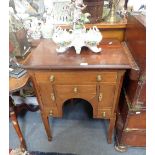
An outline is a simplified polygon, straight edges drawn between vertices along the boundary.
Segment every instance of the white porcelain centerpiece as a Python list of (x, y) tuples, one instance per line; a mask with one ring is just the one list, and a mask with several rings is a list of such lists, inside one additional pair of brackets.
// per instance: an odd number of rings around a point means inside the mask
[(91, 51), (97, 53), (101, 51), (101, 50), (102, 49), (97, 47), (102, 39), (102, 35), (101, 34), (96, 26), (93, 27), (88, 30), (84, 29), (78, 29), (66, 31), (68, 30), (64, 29), (64, 30), (60, 27), (57, 28), (54, 33), (52, 38), (55, 43), (60, 47), (56, 49), (58, 53), (62, 53), (66, 51), (68, 48), (73, 47), (75, 48), (76, 52), (76, 54), (80, 54), (81, 50), (82, 47), (84, 46), (88, 47)]
[(97, 27), (95, 26), (87, 30), (86, 29), (84, 26), (84, 21), (88, 21), (88, 19), (87, 19), (89, 15), (88, 13), (83, 14), (82, 11), (86, 6), (87, 5), (84, 5), (82, 0), (75, 0), (73, 3), (72, 1), (70, 7), (71, 5), (73, 12), (73, 16), (72, 23), (73, 29), (71, 29), (67, 31), (66, 29), (62, 29), (61, 27), (57, 27), (54, 32), (52, 38), (54, 42), (58, 45), (58, 48), (55, 50), (59, 53), (62, 53), (67, 51), (68, 48), (73, 47), (75, 48), (76, 52), (76, 54), (80, 54), (81, 50), (82, 47), (84, 46), (88, 47), (91, 51), (97, 53), (101, 51), (101, 48), (99, 48), (98, 49), (97, 44), (98, 46), (102, 39), (102, 35)]

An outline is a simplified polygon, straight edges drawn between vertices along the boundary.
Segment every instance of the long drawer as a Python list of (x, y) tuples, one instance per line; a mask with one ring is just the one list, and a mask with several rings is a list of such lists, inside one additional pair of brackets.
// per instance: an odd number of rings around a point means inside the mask
[(113, 82), (115, 83), (117, 80), (117, 72), (115, 71), (75, 71), (77, 72), (69, 71), (50, 71), (37, 71), (39, 72), (35, 72), (35, 77), (37, 82), (53, 82), (59, 84), (78, 84), (95, 83), (99, 81), (100, 82), (108, 82), (112, 83)]
[(126, 145), (133, 146), (141, 147), (146, 146), (146, 131), (144, 130), (131, 130), (133, 131), (123, 132), (122, 140)]

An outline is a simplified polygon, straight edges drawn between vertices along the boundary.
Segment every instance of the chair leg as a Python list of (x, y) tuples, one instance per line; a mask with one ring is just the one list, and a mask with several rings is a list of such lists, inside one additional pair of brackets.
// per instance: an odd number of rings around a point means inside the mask
[(15, 105), (12, 103), (14, 102), (11, 96), (9, 96), (9, 114), (14, 128), (17, 134), (21, 144), (20, 146), (22, 151), (25, 151), (26, 149), (26, 144), (21, 131), (20, 128), (20, 126), (19, 126), (15, 111)]

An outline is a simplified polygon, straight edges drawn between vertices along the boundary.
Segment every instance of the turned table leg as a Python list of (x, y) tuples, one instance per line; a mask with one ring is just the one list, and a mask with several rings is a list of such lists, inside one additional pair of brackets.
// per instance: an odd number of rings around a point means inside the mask
[(9, 96), (9, 113), (13, 126), (15, 129), (20, 141), (21, 145), (22, 146), (20, 146), (22, 151), (25, 151), (26, 149), (26, 144), (21, 131), (19, 126), (15, 111), (15, 105), (12, 103), (14, 102), (11, 96)]
[(107, 139), (109, 144), (113, 143), (112, 142), (112, 135), (114, 130), (116, 118), (116, 114), (114, 117), (110, 118), (110, 120), (108, 132), (108, 138)]
[(52, 141), (52, 136), (49, 122), (49, 117), (45, 114), (41, 114), (43, 122), (46, 132), (47, 136), (48, 136), (48, 140), (51, 141)]

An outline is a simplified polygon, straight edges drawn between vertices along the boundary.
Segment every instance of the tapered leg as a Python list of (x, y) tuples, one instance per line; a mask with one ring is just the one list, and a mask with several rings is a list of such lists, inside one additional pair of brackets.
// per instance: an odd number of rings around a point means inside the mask
[(9, 96), (9, 112), (10, 116), (14, 129), (15, 129), (20, 141), (21, 145), (21, 150), (24, 151), (26, 150), (26, 144), (21, 131), (19, 126), (15, 111), (15, 107), (13, 103), (13, 98), (12, 100), (11, 96)]
[(114, 130), (116, 118), (116, 116), (112, 117), (114, 118), (110, 118), (110, 120), (108, 132), (108, 138), (107, 139), (109, 144), (113, 143), (112, 142), (112, 135)]
[(45, 114), (41, 114), (44, 125), (46, 131), (47, 137), (48, 135), (48, 140), (51, 141), (52, 140), (52, 136), (49, 122), (49, 117)]

